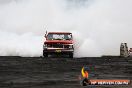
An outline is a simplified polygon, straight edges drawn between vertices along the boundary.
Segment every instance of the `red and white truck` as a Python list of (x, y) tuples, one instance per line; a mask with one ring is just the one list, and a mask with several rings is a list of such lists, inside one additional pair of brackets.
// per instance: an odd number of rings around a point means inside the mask
[(74, 49), (74, 45), (72, 33), (68, 32), (51, 32), (47, 33), (47, 31), (45, 35), (46, 40), (43, 45), (43, 55), (44, 57), (48, 57), (48, 55), (55, 54), (60, 54), (69, 55), (70, 58), (73, 58)]

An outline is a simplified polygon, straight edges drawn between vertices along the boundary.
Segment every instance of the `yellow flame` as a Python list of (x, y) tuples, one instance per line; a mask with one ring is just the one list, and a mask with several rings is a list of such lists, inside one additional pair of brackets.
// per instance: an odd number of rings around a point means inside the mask
[(85, 77), (84, 68), (84, 66), (81, 71), (83, 77)]
[(84, 71), (84, 66), (81, 71), (82, 75), (84, 78), (88, 78), (88, 72), (86, 71)]

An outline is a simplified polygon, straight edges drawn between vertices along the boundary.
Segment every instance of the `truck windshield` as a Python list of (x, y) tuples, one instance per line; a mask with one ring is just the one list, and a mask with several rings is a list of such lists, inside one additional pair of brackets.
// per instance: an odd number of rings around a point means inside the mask
[(70, 34), (48, 34), (47, 37), (48, 40), (71, 40), (72, 39), (72, 35)]

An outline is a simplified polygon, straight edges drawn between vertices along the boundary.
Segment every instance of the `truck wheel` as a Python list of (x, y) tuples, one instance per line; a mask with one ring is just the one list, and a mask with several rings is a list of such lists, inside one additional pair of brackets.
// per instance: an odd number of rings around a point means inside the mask
[(44, 57), (48, 57), (48, 53), (44, 53), (43, 51), (43, 55)]
[(48, 54), (44, 53), (46, 54), (43, 54), (44, 57), (48, 57)]
[(73, 53), (70, 53), (69, 56), (71, 58), (73, 58)]

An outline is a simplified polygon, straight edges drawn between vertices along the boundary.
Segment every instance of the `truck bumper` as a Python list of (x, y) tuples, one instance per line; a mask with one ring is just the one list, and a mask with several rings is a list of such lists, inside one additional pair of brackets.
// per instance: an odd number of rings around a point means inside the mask
[(74, 49), (45, 49), (44, 48), (43, 53), (54, 54), (69, 54), (74, 52)]

